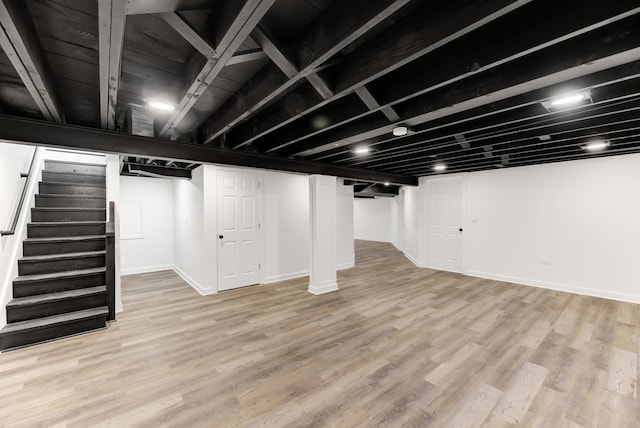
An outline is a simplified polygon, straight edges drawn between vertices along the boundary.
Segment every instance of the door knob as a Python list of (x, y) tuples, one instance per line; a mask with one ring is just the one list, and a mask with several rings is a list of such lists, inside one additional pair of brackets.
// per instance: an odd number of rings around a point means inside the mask
[(219, 239), (223, 239), (225, 237), (223, 235), (219, 235), (218, 237)]

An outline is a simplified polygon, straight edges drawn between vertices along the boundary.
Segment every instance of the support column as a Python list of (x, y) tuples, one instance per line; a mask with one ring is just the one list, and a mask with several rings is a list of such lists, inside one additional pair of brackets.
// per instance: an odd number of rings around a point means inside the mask
[(309, 293), (318, 295), (338, 290), (336, 267), (336, 177), (317, 175), (311, 175), (309, 179), (310, 187), (311, 252)]

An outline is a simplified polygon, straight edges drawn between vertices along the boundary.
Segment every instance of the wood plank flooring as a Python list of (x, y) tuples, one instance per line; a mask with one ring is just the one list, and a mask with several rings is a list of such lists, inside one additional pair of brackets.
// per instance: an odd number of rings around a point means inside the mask
[(640, 319), (640, 306), (416, 268), (389, 244), (356, 241), (357, 267), (339, 274), (340, 292), (315, 297), (307, 292), (307, 278), (202, 297), (170, 271), (123, 278), (124, 313), (106, 330), (11, 352), (0, 355), (0, 426), (50, 427), (136, 426), (145, 427), (355, 427), (511, 427), (640, 427), (640, 403), (637, 390)]

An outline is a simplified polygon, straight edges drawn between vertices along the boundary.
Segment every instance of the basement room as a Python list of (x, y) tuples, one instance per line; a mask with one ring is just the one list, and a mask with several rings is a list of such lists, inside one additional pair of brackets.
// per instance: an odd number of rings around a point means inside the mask
[(640, 4), (635, 0), (483, 0), (0, 0), (0, 427), (457, 427), (640, 428), (640, 396)]

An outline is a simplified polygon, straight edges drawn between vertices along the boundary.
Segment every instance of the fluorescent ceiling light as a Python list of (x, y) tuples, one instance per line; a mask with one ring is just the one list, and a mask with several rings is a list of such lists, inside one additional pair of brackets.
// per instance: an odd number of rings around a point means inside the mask
[(552, 106), (561, 106), (573, 104), (577, 103), (586, 99), (587, 98), (586, 94), (582, 93), (575, 94), (567, 95), (554, 99), (551, 103)]
[(434, 164), (433, 169), (434, 171), (439, 172), (445, 171), (447, 168), (448, 167), (444, 164), (440, 163), (435, 165)]
[(357, 154), (362, 155), (370, 153), (370, 151), (371, 151), (369, 147), (359, 147), (354, 150), (354, 153)]
[(165, 102), (157, 101), (148, 101), (148, 106), (155, 109), (163, 111), (173, 111), (175, 110), (175, 106), (171, 104)]
[(408, 127), (403, 125), (400, 125), (393, 128), (393, 135), (398, 137), (405, 136), (407, 135), (409, 131)]
[(605, 149), (610, 145), (610, 141), (594, 141), (581, 146), (582, 149), (589, 152), (595, 152), (600, 151)]

